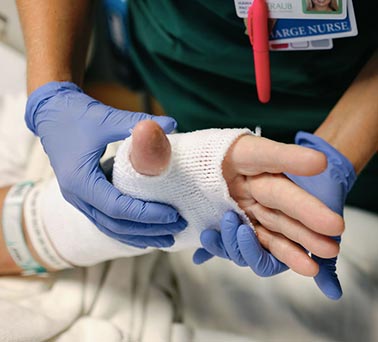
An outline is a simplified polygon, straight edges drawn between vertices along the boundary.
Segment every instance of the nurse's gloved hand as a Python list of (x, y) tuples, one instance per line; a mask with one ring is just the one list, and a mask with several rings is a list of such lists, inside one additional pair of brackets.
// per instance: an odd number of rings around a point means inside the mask
[(157, 203), (144, 202), (122, 194), (110, 183), (106, 179), (99, 165), (99, 161), (108, 144), (125, 138), (130, 135), (130, 130), (139, 121), (149, 119), (156, 121), (167, 134), (177, 126), (175, 120), (168, 117), (158, 117), (146, 114), (118, 110), (103, 104), (86, 95), (78, 86), (69, 82), (51, 82), (35, 90), (30, 96), (27, 103), (25, 117), (28, 127), (41, 138), (41, 142), (57, 177), (64, 198), (83, 213), (105, 234), (127, 244), (142, 248), (150, 246), (159, 247), (168, 247), (174, 243), (173, 235), (185, 229), (186, 223), (172, 207)]
[(242, 223), (238, 215), (232, 211), (225, 213), (220, 224), (220, 232), (213, 229), (207, 229), (202, 232), (200, 237), (203, 248), (198, 249), (193, 256), (193, 263), (200, 264), (215, 256), (231, 260), (236, 264), (243, 267), (248, 266), (258, 275), (262, 277), (267, 277), (275, 275), (287, 270), (287, 266), (276, 258), (261, 246), (256, 235), (251, 227)]
[[(351, 189), (356, 179), (356, 175), (353, 167), (349, 160), (334, 148), (321, 138), (311, 134), (303, 132), (298, 132), (295, 139), (296, 144), (322, 152), (327, 156), (328, 164), (326, 170), (318, 175), (307, 177), (303, 177), (290, 174), (286, 174), (292, 181), (311, 194), (319, 199), (332, 210), (342, 216), (345, 202), (348, 193)], [(312, 258), (319, 264), (319, 272), (314, 278), (316, 283), (322, 292), (328, 297), (335, 300), (339, 299), (342, 295), (342, 290), (336, 272), (336, 264), (337, 258), (325, 259), (312, 254)], [(333, 238), (340, 244), (340, 235)]]

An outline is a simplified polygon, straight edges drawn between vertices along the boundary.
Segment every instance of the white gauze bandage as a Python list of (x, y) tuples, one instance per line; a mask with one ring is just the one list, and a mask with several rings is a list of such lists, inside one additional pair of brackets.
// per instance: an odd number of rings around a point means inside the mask
[(219, 229), (219, 224), (224, 213), (229, 210), (233, 210), (240, 214), (244, 222), (250, 224), (248, 218), (229, 194), (228, 188), (222, 174), (222, 162), (229, 148), (238, 137), (247, 134), (253, 134), (249, 129), (209, 129), (189, 133), (168, 135), (172, 150), (170, 163), (167, 169), (159, 176), (147, 176), (136, 173), (129, 159), (131, 138), (126, 139), (117, 152), (113, 170), (113, 184), (123, 193), (139, 199), (169, 204), (176, 208), (181, 215), (187, 220), (188, 226), (185, 230), (175, 236), (175, 245), (165, 250), (174, 251), (201, 246), (200, 239), (200, 233), (205, 229), (210, 228)]

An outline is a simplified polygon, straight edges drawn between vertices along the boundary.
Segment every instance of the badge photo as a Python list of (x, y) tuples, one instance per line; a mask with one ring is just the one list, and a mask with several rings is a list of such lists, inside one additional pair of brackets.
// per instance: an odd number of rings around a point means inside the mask
[(313, 13), (324, 14), (324, 16), (332, 15), (333, 14), (338, 13), (342, 13), (342, 8), (343, 4), (342, 1), (338, 0), (302, 0), (303, 12), (307, 14), (308, 13)]

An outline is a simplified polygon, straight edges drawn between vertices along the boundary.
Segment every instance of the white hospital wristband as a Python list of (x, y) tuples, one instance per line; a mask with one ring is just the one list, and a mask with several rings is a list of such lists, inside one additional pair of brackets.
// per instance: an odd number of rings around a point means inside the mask
[(46, 269), (35, 260), (31, 254), (28, 248), (24, 237), (22, 223), (22, 208), (25, 197), (29, 191), (33, 186), (33, 182), (25, 182), (13, 186), (9, 191), (6, 196), (3, 207), (3, 215), (2, 222), (4, 239), (8, 250), (12, 258), (17, 265), (24, 270), (23, 275), (41, 273), (45, 273)]
[(24, 202), (24, 213), (26, 229), (30, 240), (35, 251), (42, 261), (51, 268), (55, 270), (60, 270), (64, 269), (71, 268), (73, 266), (68, 263), (57, 253), (48, 236), (43, 223), (40, 206), (41, 206), (41, 193), (46, 185), (45, 183), (39, 183), (28, 193)]

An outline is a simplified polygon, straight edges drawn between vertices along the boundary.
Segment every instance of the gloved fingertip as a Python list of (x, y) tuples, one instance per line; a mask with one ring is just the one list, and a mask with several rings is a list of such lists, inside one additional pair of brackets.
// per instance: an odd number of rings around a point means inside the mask
[(151, 119), (154, 121), (158, 123), (164, 131), (165, 133), (169, 133), (176, 129), (177, 128), (177, 124), (176, 120), (170, 117), (164, 116), (155, 116)]
[(318, 287), (326, 297), (333, 300), (337, 300), (341, 298), (343, 293), (340, 282), (334, 270), (330, 270), (324, 265), (320, 265), (320, 269), (318, 274), (314, 278), (315, 281)]
[(194, 264), (199, 265), (204, 263), (214, 257), (213, 256), (213, 255), (208, 252), (203, 248), (198, 248), (193, 255), (192, 259)]
[(172, 207), (172, 212), (167, 215), (167, 223), (173, 222), (177, 222), (180, 217), (179, 213), (174, 209)]
[(187, 226), (187, 221), (180, 217), (177, 222), (166, 224), (164, 224), (162, 225), (162, 229), (158, 229), (160, 230), (160, 234), (157, 229), (156, 231), (156, 235), (162, 235), (167, 234), (171, 235), (177, 234), (185, 230)]
[(331, 293), (327, 293), (326, 295), (329, 299), (334, 300), (339, 300), (342, 296), (343, 292), (341, 291), (335, 291)]
[(315, 277), (315, 281), (317, 285), (324, 295), (328, 298), (332, 300), (338, 300), (342, 297), (343, 293), (341, 286), (338, 280), (337, 279), (332, 281), (327, 280), (323, 279), (317, 279), (317, 277)]
[(173, 246), (175, 242), (175, 240), (173, 236), (166, 236), (162, 239), (157, 241), (155, 247), (160, 248), (167, 248)]
[(188, 223), (181, 215), (178, 221), (179, 223), (180, 221), (180, 225), (184, 226), (182, 227), (187, 227), (188, 225)]
[(327, 288), (321, 288), (320, 286), (320, 289), (326, 297), (332, 300), (338, 300), (342, 297), (343, 293), (341, 287), (336, 286), (332, 286)]

